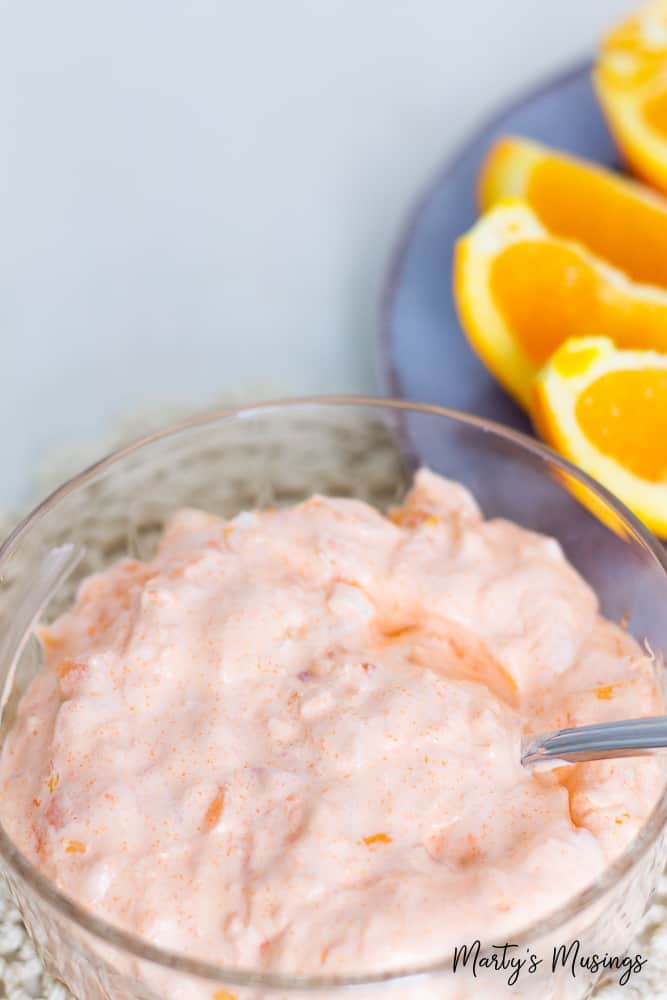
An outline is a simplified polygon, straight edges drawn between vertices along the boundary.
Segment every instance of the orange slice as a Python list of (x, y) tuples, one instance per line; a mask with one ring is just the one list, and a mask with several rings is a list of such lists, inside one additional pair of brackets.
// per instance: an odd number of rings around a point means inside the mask
[(520, 197), (528, 203), (544, 226), (557, 236), (577, 241), (636, 281), (667, 287), (667, 199), (641, 184), (598, 166), (524, 139), (508, 137), (497, 142), (490, 150), (482, 167), (479, 180), (479, 200), (484, 211), (503, 198)]
[(667, 192), (667, 0), (649, 0), (633, 15), (613, 30), (603, 41), (593, 76), (596, 92), (611, 129), (625, 157), (635, 172), (662, 190)]
[(618, 350), (607, 337), (591, 337), (568, 341), (559, 348), (534, 383), (532, 415), (536, 428), (545, 441), (613, 492), (658, 534), (667, 535), (667, 356), (650, 350)]
[(568, 338), (594, 334), (609, 336), (618, 346), (667, 350), (667, 290), (635, 283), (578, 244), (551, 235), (526, 203), (509, 200), (494, 207), (457, 243), (454, 262), (453, 290), (460, 320), (474, 350), (490, 370), (519, 403), (529, 410), (533, 379), (556, 348)]

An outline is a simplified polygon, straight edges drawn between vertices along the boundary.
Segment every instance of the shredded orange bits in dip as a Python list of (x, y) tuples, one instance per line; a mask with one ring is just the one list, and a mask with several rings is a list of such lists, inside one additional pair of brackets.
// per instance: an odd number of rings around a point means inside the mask
[(388, 834), (384, 833), (379, 833), (369, 836), (363, 838), (365, 844), (370, 845), (377, 843), (389, 843), (393, 840)]
[(224, 789), (221, 788), (207, 809), (204, 819), (204, 824), (207, 829), (213, 828), (217, 823), (222, 813), (224, 807), (225, 795)]
[(86, 847), (82, 842), (74, 840), (69, 840), (65, 848), (67, 853), (78, 853), (82, 854), (86, 852)]

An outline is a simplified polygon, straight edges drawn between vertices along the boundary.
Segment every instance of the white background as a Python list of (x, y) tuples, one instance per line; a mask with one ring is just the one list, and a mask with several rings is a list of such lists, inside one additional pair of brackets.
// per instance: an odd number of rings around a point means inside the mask
[(26, 496), (32, 465), (46, 447), (99, 432), (116, 416), (147, 400), (180, 400), (203, 406), (229, 387), (267, 381), (288, 392), (374, 391), (377, 303), (387, 257), (411, 198), (478, 121), (520, 89), (586, 55), (607, 24), (632, 5), (624, 0), (167, 0), (1, 0), (0, 5), (0, 441), (1, 450), (0, 505)]

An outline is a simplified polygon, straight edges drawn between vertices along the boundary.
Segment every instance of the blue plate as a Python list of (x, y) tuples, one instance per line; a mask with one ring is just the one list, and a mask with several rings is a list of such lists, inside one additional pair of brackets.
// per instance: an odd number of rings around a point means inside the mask
[[(522, 431), (531, 431), (528, 419), (488, 373), (469, 346), (456, 315), (451, 286), (453, 248), (456, 240), (477, 218), (475, 187), (480, 164), (491, 143), (502, 134), (514, 132), (618, 169), (618, 157), (590, 84), (590, 62), (536, 89), (499, 114), (476, 134), (455, 160), (447, 164), (418, 203), (405, 228), (390, 269), (383, 302), (381, 356), (386, 391), (390, 396), (452, 407), (500, 422)], [(453, 435), (444, 444), (433, 425), (409, 414), (400, 421), (399, 431), (409, 464), (424, 464), (467, 485), (477, 497), (483, 495), (485, 516), (510, 516), (533, 530), (558, 535), (568, 558), (600, 595), (603, 614), (616, 620), (627, 614), (630, 630), (639, 638), (658, 635), (667, 645), (667, 619), (647, 621), (643, 609), (652, 605), (639, 596), (640, 588), (654, 586), (651, 570), (638, 574), (638, 587), (630, 606), (624, 570), (628, 556), (624, 543), (563, 491), (558, 496), (528, 460), (522, 469), (506, 468), (501, 451), (492, 447), (479, 463), (470, 463), (463, 429), (460, 449)], [(521, 492), (517, 498), (517, 474), (521, 480)]]
[(608, 166), (619, 167), (616, 151), (599, 109), (590, 82), (590, 62), (534, 90), (502, 112), (480, 130), (453, 162), (448, 163), (421, 199), (406, 226), (392, 263), (383, 301), (381, 351), (385, 390), (389, 396), (449, 406), (490, 418), (524, 431), (530, 430), (527, 418), (492, 378), (470, 348), (458, 321), (452, 296), (451, 275), (454, 241), (473, 224), (477, 215), (475, 188), (479, 167), (490, 144), (502, 134), (513, 133), (535, 139)]

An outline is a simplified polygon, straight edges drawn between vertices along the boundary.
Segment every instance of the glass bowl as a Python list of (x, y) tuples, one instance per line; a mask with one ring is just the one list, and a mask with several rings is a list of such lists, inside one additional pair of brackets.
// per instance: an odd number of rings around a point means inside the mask
[[(401, 501), (416, 468), (422, 464), (471, 488), (486, 517), (503, 517), (558, 539), (567, 557), (596, 590), (604, 616), (622, 623), (660, 659), (667, 646), (667, 561), (661, 545), (609, 493), (535, 441), (477, 418), (438, 408), (384, 400), (327, 398), (285, 402), (203, 416), (151, 435), (107, 457), (60, 488), (19, 525), (0, 550), (0, 607), (5, 625), (0, 644), (0, 669), (4, 687), (1, 738), (10, 726), (18, 698), (39, 667), (40, 652), (32, 631), (35, 619), (50, 620), (68, 605), (81, 578), (123, 556), (149, 558), (165, 517), (181, 505), (196, 506), (230, 517), (244, 509), (291, 504), (315, 493), (359, 497), (382, 509)], [(471, 967), (453, 969), (451, 953), (427, 967), (392, 969), (378, 975), (306, 978), (227, 968), (186, 955), (170, 953), (109, 924), (65, 896), (23, 857), (0, 825), (0, 859), (12, 893), (48, 970), (66, 983), (80, 1000), (221, 1000), (305, 996), (336, 998), (353, 987), (365, 997), (498, 997), (506, 988), (507, 972), (472, 973)], [(519, 977), (513, 996), (581, 997), (591, 990), (598, 972), (551, 965), (552, 948), (579, 939), (581, 955), (624, 955), (666, 860), (667, 793), (661, 788), (654, 811), (639, 835), (594, 884), (533, 924), (511, 934), (516, 954), (534, 953), (544, 959), (535, 975)], [(485, 942), (483, 913), (479, 935), (483, 948), (505, 942)]]

